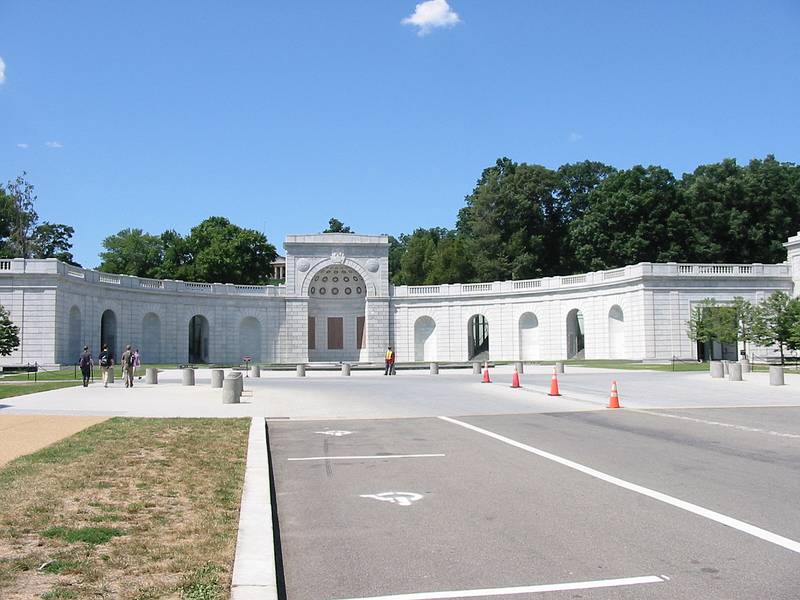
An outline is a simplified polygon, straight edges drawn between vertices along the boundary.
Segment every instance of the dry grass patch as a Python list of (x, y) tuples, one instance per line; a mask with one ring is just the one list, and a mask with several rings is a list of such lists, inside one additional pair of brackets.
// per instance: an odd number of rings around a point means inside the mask
[(13, 461), (0, 470), (0, 596), (5, 600), (40, 598), (47, 600), (89, 598), (214, 600), (228, 597), (245, 465), (249, 419), (141, 419), (115, 418), (87, 429), (52, 446)]

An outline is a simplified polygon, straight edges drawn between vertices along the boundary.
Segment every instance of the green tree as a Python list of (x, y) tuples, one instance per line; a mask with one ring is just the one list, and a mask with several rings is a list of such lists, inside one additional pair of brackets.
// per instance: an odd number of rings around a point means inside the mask
[(352, 233), (350, 226), (345, 226), (342, 222), (334, 217), (329, 220), (328, 228), (322, 233)]
[(572, 222), (570, 227), (569, 242), (574, 251), (579, 270), (602, 270), (645, 261), (662, 262), (683, 260), (690, 245), (692, 228), (688, 221), (686, 204), (677, 189), (675, 179), (669, 171), (660, 167), (636, 167), (611, 174), (589, 193), (587, 207), (583, 215)]
[(32, 258), (31, 238), (38, 219), (38, 215), (34, 207), (37, 197), (34, 191), (34, 187), (26, 178), (26, 172), (24, 172), (15, 179), (8, 182), (5, 192), (9, 202), (2, 212), (4, 217), (8, 219), (8, 239), (5, 245), (4, 252), (7, 256), (26, 258)]
[[(402, 250), (397, 255), (397, 269), (393, 275), (392, 282), (398, 285), (415, 285), (449, 283), (467, 281), (472, 276), (471, 269), (464, 246), (463, 240), (456, 232), (441, 228), (419, 228), (410, 235), (402, 235), (397, 247)], [(392, 251), (390, 247), (390, 259)]]
[(776, 291), (757, 305), (755, 309), (752, 327), (753, 340), (760, 345), (767, 347), (777, 346), (781, 357), (781, 365), (785, 364), (785, 350), (790, 349), (796, 349), (800, 347), (797, 331), (800, 320), (800, 299), (792, 298), (784, 292)]
[(239, 227), (223, 217), (216, 216), (208, 218), (192, 229), (186, 241), (188, 250), (192, 258), (191, 265), (192, 276), (196, 281), (244, 284), (254, 284), (267, 282), (271, 274), (271, 264), (277, 256), (275, 247), (268, 242), (265, 235), (257, 231)]
[(11, 320), (9, 314), (3, 306), (0, 306), (0, 355), (7, 356), (19, 347), (20, 342), (19, 337), (19, 329)]
[(50, 258), (54, 258), (75, 265), (73, 256), (70, 251), (72, 247), (71, 239), (74, 233), (73, 227), (67, 225), (51, 223), (46, 221), (34, 227), (30, 242), (32, 250), (33, 257), (41, 259)]
[(717, 331), (717, 327), (713, 318), (713, 312), (717, 305), (713, 298), (707, 298), (692, 307), (690, 318), (687, 324), (687, 334), (690, 339), (694, 341), (709, 344), (716, 339)]
[(170, 229), (163, 232), (159, 237), (159, 241), (161, 249), (161, 262), (154, 272), (154, 277), (165, 279), (193, 280), (192, 261), (192, 256), (187, 239), (174, 230)]
[(98, 268), (100, 271), (144, 277), (158, 277), (164, 273), (160, 270), (163, 260), (163, 250), (161, 241), (158, 236), (145, 233), (140, 229), (127, 228), (104, 239), (103, 244), (105, 251), (100, 254), (101, 263)]

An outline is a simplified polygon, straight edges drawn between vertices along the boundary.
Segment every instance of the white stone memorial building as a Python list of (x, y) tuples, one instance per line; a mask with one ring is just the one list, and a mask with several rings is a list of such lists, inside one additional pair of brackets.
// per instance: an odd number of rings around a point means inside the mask
[(387, 346), (394, 346), (399, 361), (546, 360), (575, 358), (652, 360), (693, 359), (714, 353), (714, 358), (736, 358), (737, 348), (705, 348), (689, 339), (686, 328), (693, 306), (708, 297), (724, 304), (738, 295), (756, 303), (776, 290), (800, 294), (800, 233), (787, 241), (788, 261), (780, 264), (709, 264), (641, 263), (611, 270), (542, 279), (417, 286), (393, 286), (389, 284), (387, 236), (330, 234), (290, 235), (285, 242), (285, 285), (269, 286), (200, 283), (116, 275), (73, 267), (56, 260), (0, 259), (0, 301), (20, 330), (21, 346), (0, 364), (74, 365), (84, 344), (96, 355), (104, 342), (119, 356), (127, 343), (140, 349), (144, 363), (195, 363), (240, 364), (245, 356), (258, 363), (381, 362)]

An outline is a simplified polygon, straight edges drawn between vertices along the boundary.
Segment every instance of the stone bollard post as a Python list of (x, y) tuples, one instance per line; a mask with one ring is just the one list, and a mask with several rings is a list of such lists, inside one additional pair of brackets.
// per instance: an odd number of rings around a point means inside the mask
[(769, 378), (771, 386), (780, 386), (785, 385), (784, 374), (784, 366), (769, 366)]
[(223, 388), (224, 373), (224, 369), (211, 369), (211, 388)]
[(150, 385), (158, 384), (158, 368), (146, 368), (146, 375), (145, 380), (146, 384), (152, 384)]
[(298, 364), (296, 368), (296, 375), (299, 377), (305, 377), (306, 375), (306, 365), (304, 364)]
[(730, 362), (726, 360), (722, 360), (723, 369), (724, 373), (725, 376), (729, 376), (729, 370)]
[(729, 365), (729, 381), (742, 381), (742, 370), (741, 365), (737, 362), (731, 362)]
[(555, 369), (557, 374), (563, 374), (564, 372), (564, 363), (562, 362), (556, 362), (555, 365)]
[(747, 373), (751, 372), (751, 364), (749, 360), (745, 358), (739, 360), (739, 364), (741, 367), (742, 373)]
[(222, 385), (223, 397), (223, 404), (230, 404), (239, 403), (243, 387), (243, 380), (241, 372), (233, 372), (224, 378)]
[(473, 362), (473, 368), (472, 373), (475, 375), (480, 375), (482, 371), (480, 362)]
[(524, 373), (524, 364), (522, 361), (519, 361), (515, 362), (515, 367), (517, 371), (517, 373), (521, 375), (522, 374)]
[(341, 374), (343, 376), (350, 376), (350, 364), (346, 363), (342, 363)]
[(710, 362), (710, 373), (712, 378), (724, 378), (724, 369), (723, 365), (720, 361), (714, 360)]
[(184, 368), (182, 371), (182, 386), (195, 386), (195, 374), (194, 369), (190, 368)]
[(430, 362), (430, 375), (438, 375), (439, 371), (438, 364), (434, 362)]
[(254, 378), (260, 378), (260, 366), (256, 364), (255, 364), (251, 366), (250, 371), (250, 376)]

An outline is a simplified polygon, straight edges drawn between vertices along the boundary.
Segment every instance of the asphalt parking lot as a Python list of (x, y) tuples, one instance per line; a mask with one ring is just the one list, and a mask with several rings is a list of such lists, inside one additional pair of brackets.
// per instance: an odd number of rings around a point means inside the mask
[(391, 598), (395, 600), (474, 597), (521, 598), (797, 599), (800, 595), (800, 407), (681, 409), (550, 412), (469, 416), (340, 420), (268, 420), (286, 593), (289, 599)]

